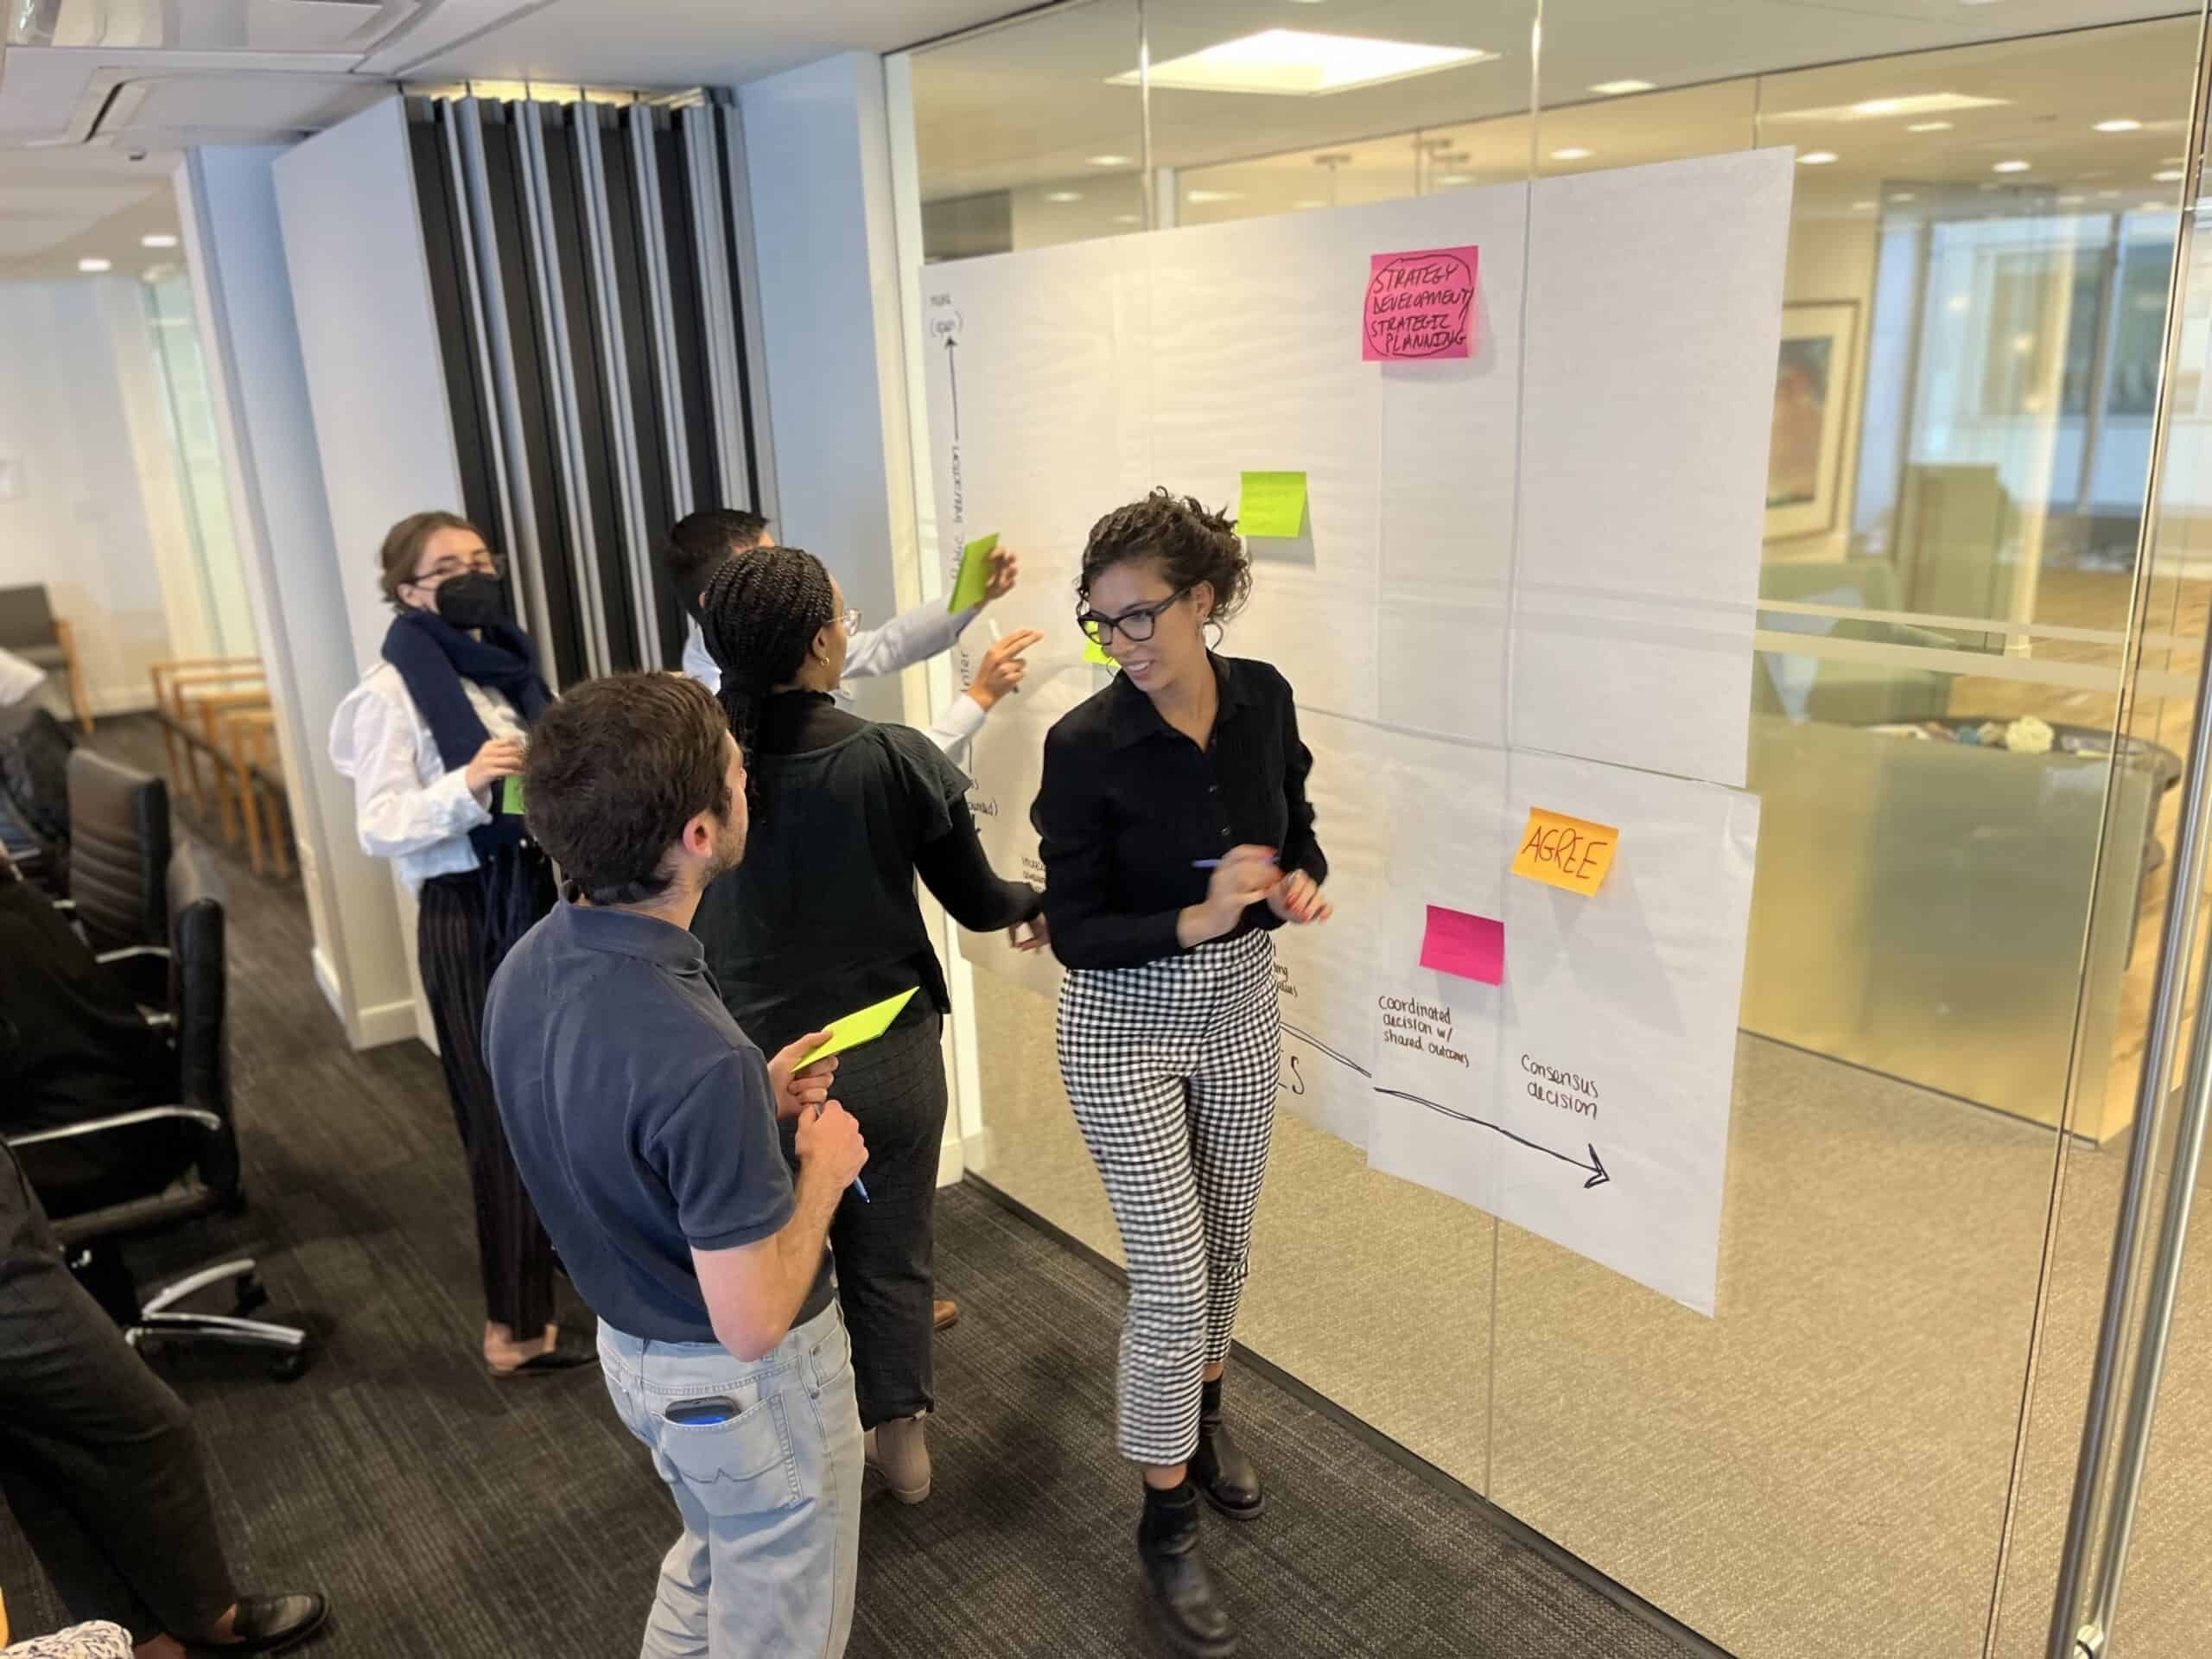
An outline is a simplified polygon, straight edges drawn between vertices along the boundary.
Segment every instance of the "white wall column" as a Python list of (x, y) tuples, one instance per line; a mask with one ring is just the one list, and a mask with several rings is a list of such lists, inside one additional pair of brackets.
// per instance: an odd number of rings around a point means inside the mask
[(400, 922), (388, 868), (360, 853), (355, 836), (352, 785), (329, 765), (326, 736), (334, 709), (359, 676), (345, 587), (368, 576), (369, 550), (341, 561), (334, 535), (279, 221), (273, 168), (283, 149), (226, 147), (193, 149), (177, 179), (181, 213), (238, 534), (297, 824), (301, 870), (314, 931), (314, 971), (353, 1046), (362, 1048), (415, 1035), (416, 1019)]

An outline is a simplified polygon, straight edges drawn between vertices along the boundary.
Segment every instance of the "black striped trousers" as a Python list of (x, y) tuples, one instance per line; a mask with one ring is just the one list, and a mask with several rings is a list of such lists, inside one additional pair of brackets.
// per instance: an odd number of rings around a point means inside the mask
[(481, 870), (434, 877), (424, 882), (419, 895), (418, 941), (421, 975), (440, 1046), (442, 1063), (469, 1170), (487, 1319), (509, 1326), (518, 1339), (535, 1338), (554, 1318), (555, 1251), (525, 1189), (509, 1147), (482, 1052), (482, 1029), (489, 977), (485, 929), (485, 877)]

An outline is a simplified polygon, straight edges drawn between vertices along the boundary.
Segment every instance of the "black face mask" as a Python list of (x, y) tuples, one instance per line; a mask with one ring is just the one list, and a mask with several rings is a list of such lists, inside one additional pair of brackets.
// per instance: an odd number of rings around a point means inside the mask
[(469, 572), (445, 579), (434, 592), (435, 613), (452, 626), (462, 629), (478, 629), (505, 620), (504, 584), (499, 577), (481, 572)]

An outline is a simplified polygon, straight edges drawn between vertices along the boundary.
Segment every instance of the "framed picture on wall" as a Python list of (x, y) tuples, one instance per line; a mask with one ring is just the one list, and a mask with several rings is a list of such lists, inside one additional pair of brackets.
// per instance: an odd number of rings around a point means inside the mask
[(1826, 533), (1834, 526), (1859, 307), (1855, 300), (1785, 304), (1774, 401), (1764, 535), (1770, 539)]

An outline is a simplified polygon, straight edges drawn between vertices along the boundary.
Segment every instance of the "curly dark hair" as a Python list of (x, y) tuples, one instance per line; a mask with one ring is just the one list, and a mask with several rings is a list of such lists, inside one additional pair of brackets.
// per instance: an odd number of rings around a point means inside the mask
[(708, 586), (701, 615), (703, 640), (721, 673), (719, 702), (751, 770), (762, 705), (770, 691), (795, 680), (816, 634), (836, 618), (836, 594), (830, 575), (818, 558), (796, 547), (754, 547), (734, 555), (717, 569)]
[(1135, 560), (1157, 560), (1164, 580), (1179, 591), (1205, 581), (1211, 586), (1215, 601), (1210, 620), (1224, 622), (1243, 608), (1252, 584), (1249, 559), (1227, 512), (1209, 511), (1195, 497), (1177, 498), (1161, 486), (1140, 500), (1108, 512), (1092, 526), (1084, 554), (1077, 585), (1078, 600), (1086, 603), (1093, 584), (1110, 568)]

